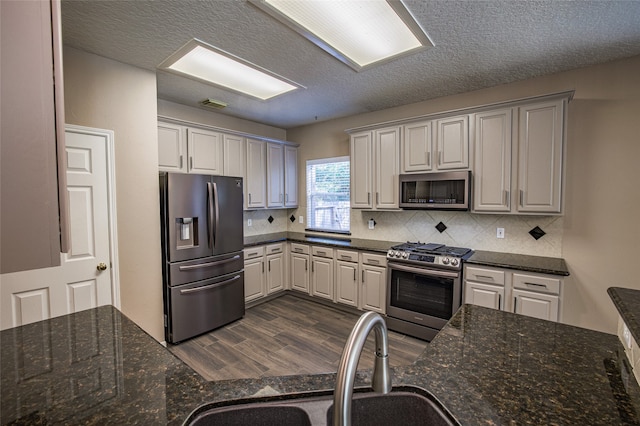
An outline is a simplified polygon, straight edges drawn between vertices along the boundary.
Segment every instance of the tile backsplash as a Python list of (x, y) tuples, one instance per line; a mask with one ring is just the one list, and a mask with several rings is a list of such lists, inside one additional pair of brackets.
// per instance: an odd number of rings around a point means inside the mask
[[(351, 238), (393, 241), (416, 241), (441, 243), (453, 246), (467, 247), (477, 250), (484, 250), (553, 257), (560, 257), (562, 246), (563, 216), (539, 216), (476, 214), (468, 212), (411, 210), (397, 211), (370, 211), (352, 210), (351, 215)], [(305, 232), (306, 212), (304, 208), (286, 210), (260, 210), (244, 212), (244, 229), (246, 237), (267, 233), (288, 231), (297, 232)], [(528, 233), (537, 226), (546, 233), (543, 237), (537, 240)], [(291, 222), (288, 218), (293, 214), (296, 219), (301, 215), (305, 217), (305, 223)], [(496, 238), (497, 228), (504, 228), (505, 235), (503, 239)], [(441, 234), (435, 226), (441, 222), (447, 227)], [(368, 229), (369, 218), (377, 222), (373, 230)], [(247, 226), (248, 219), (252, 219), (252, 227)], [(268, 222), (269, 215), (273, 217), (273, 223)]]

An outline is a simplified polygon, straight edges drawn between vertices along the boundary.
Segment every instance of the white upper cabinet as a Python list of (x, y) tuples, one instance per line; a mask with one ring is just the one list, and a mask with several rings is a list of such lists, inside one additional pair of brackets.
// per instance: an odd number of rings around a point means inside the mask
[(285, 186), (284, 190), (285, 196), (285, 207), (292, 208), (298, 207), (298, 148), (293, 146), (285, 145), (284, 148), (284, 168), (285, 178), (284, 182)]
[(432, 121), (423, 121), (420, 122), (408, 124), (403, 127), (403, 134), (401, 146), (402, 156), (402, 164), (401, 169), (402, 173), (421, 172), (433, 171), (432, 160), (432, 127)]
[(475, 114), (474, 208), (475, 212), (500, 212), (516, 214), (556, 214), (562, 212), (562, 186), (564, 142), (564, 110), (567, 98), (556, 100), (538, 102), (515, 107), (483, 112)]
[(166, 123), (158, 122), (158, 157), (159, 171), (178, 172), (187, 173), (187, 154), (186, 129), (182, 126)]
[(246, 145), (245, 138), (240, 136), (224, 134), (223, 137), (223, 149), (224, 153), (223, 168), (223, 174), (226, 176), (245, 177), (245, 166), (246, 162), (245, 145)]
[(518, 211), (528, 213), (561, 213), (564, 124), (564, 105), (567, 100), (556, 100), (558, 101), (543, 102), (525, 106), (519, 108), (518, 168)]
[(187, 128), (187, 141), (189, 158), (188, 169), (190, 173), (219, 175), (223, 175), (223, 147), (222, 134), (220, 133), (207, 130), (192, 128)]
[(510, 198), (511, 194), (512, 152), (512, 120), (513, 112), (511, 108), (497, 110), (475, 114), (475, 144), (474, 211), (509, 212), (511, 208)]
[(246, 158), (247, 162), (246, 172), (245, 195), (246, 208), (250, 209), (255, 208), (262, 208), (266, 207), (266, 151), (266, 142), (258, 140), (247, 138), (246, 148), (247, 152)]
[(373, 166), (373, 136), (370, 131), (351, 135), (350, 142), (350, 169), (351, 177), (350, 181), (351, 191), (351, 208), (372, 208), (373, 176), (372, 170)]
[(284, 207), (284, 147), (280, 144), (267, 143), (267, 207), (271, 208), (278, 207)]
[(351, 208), (382, 209), (398, 209), (398, 182), (400, 149), (400, 140), (401, 128), (398, 126), (360, 133), (351, 135)]
[(391, 128), (381, 129), (374, 131), (375, 143), (375, 160), (376, 167), (375, 174), (376, 178), (375, 193), (375, 203), (374, 207), (378, 209), (399, 209), (399, 183), (398, 178), (399, 172), (400, 136), (401, 132), (400, 127), (393, 127)]
[(437, 157), (435, 162), (438, 170), (465, 169), (469, 168), (469, 119), (468, 115), (462, 115), (436, 120), (436, 149)]

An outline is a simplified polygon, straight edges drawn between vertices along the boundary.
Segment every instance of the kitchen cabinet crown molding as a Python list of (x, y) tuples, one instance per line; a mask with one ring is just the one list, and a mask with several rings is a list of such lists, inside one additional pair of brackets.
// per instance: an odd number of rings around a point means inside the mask
[(560, 92), (510, 100), (478, 105), (445, 111), (436, 112), (428, 114), (369, 124), (361, 126), (345, 129), (345, 133), (349, 134), (367, 131), (371, 131), (383, 127), (395, 126), (409, 124), (417, 121), (428, 120), (441, 119), (456, 115), (477, 113), (492, 109), (514, 107), (529, 103), (551, 100), (567, 99), (567, 103), (571, 102), (576, 90), (569, 90)]
[(225, 128), (184, 120), (162, 115), (157, 116), (158, 121), (177, 125), (186, 126), (233, 135), (259, 140), (272, 143), (276, 143), (290, 146), (299, 147), (298, 143), (267, 137)]

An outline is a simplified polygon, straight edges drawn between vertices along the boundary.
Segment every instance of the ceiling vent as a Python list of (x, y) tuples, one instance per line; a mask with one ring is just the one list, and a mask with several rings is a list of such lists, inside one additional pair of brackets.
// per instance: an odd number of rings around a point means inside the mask
[(206, 107), (220, 109), (226, 108), (228, 104), (222, 101), (210, 98), (207, 98), (201, 102), (202, 105)]

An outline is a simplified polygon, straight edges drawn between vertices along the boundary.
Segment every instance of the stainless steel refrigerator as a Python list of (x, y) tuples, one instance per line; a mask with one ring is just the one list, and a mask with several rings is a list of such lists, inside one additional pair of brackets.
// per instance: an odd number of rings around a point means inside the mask
[(163, 281), (165, 336), (168, 342), (177, 343), (219, 327), (241, 318), (244, 314), (243, 210), (243, 178), (161, 172), (160, 177), (161, 224), (163, 267)]

